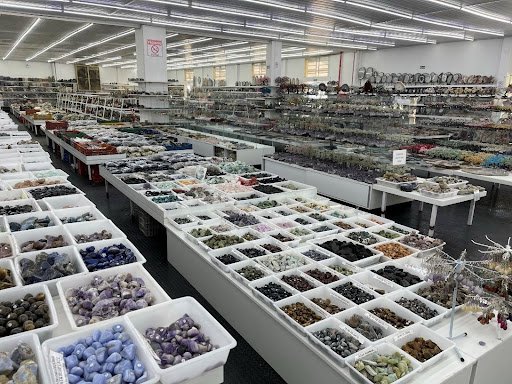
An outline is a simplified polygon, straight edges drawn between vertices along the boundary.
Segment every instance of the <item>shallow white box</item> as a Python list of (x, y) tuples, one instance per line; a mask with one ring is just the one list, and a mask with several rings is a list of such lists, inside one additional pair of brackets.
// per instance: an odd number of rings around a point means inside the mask
[(151, 348), (144, 340), (145, 330), (150, 327), (167, 326), (171, 324), (186, 314), (201, 326), (200, 331), (210, 338), (211, 342), (219, 348), (175, 366), (163, 369), (159, 367), (155, 360), (151, 360), (150, 364), (160, 377), (162, 384), (174, 384), (197, 377), (210, 370), (224, 365), (228, 358), (230, 350), (234, 348), (237, 344), (234, 338), (219, 324), (217, 320), (194, 299), (190, 297), (184, 297), (166, 303), (146, 308), (144, 312), (140, 311), (131, 313), (127, 315), (128, 321), (130, 326), (137, 331), (137, 336), (140, 342), (144, 342), (144, 348)]

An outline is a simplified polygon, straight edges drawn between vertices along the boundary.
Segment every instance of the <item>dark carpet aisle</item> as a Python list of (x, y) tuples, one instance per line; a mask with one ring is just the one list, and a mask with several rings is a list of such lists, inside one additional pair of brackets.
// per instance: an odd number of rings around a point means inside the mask
[[(96, 204), (97, 208), (116, 224), (128, 237), (147, 259), (145, 266), (171, 297), (193, 296), (226, 327), (231, 334), (237, 339), (238, 345), (231, 353), (225, 368), (225, 384), (274, 384), (285, 383), (280, 377), (215, 310), (166, 260), (166, 241), (165, 234), (154, 238), (147, 238), (140, 232), (136, 223), (132, 223), (128, 199), (114, 188), (110, 188), (110, 199), (106, 199), (103, 186), (92, 186), (85, 178), (75, 174), (70, 165), (63, 162), (51, 153), (54, 166), (63, 170), (70, 175), (69, 180), (76, 186), (86, 193), (88, 198)], [(439, 208), (435, 235), (446, 241), (445, 251), (456, 257), (467, 247), (469, 257), (478, 257), (477, 247), (470, 243), (472, 239), (481, 242), (486, 242), (485, 237), (486, 233), (492, 239), (503, 244), (512, 234), (512, 188), (504, 187), (491, 193), (491, 184), (479, 183), (488, 189), (489, 195), (478, 202), (476, 206), (473, 226), (466, 226), (469, 203)], [(420, 229), (422, 233), (427, 233), (430, 217), (431, 207), (425, 204), (424, 212), (418, 212), (419, 204), (416, 202), (388, 208), (387, 217), (401, 224)], [(46, 151), (47, 149), (45, 137), (36, 137)], [(266, 331), (262, 329), (262, 334)]]

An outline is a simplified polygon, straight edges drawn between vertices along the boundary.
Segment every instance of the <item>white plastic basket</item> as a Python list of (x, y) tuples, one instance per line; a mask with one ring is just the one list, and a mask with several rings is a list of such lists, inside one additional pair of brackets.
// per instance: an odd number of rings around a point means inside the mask
[(34, 212), (16, 215), (6, 216), (7, 223), (7, 227), (10, 231), (14, 233), (26, 230), (14, 231), (10, 230), (10, 223), (16, 223), (21, 224), (25, 220), (36, 217), (34, 218), (42, 219), (48, 217), (50, 220), (50, 226), (41, 228), (48, 228), (53, 226), (60, 225), (60, 220), (58, 220), (56, 216), (52, 212), (48, 211), (41, 211), (37, 212)]
[[(83, 244), (78, 244), (76, 245), (78, 252), (86, 249), (90, 247), (94, 247), (96, 252), (101, 249), (105, 247), (122, 244), (128, 248), (132, 250), (136, 258), (136, 263), (145, 264), (146, 260), (140, 252), (130, 241), (125, 238), (120, 238), (116, 239), (105, 240)], [(87, 263), (83, 262), (86, 266), (87, 268)], [(111, 267), (105, 269), (107, 270), (113, 267)], [(95, 271), (89, 271), (92, 272), (97, 272)]]
[(254, 281), (248, 284), (253, 291), (254, 296), (261, 300), (268, 305), (274, 310), (274, 301), (259, 291), (258, 289), (265, 286), (270, 283), (274, 283), (279, 285), (285, 289), (291, 296), (299, 294), (299, 292), (280, 281), (277, 277), (273, 275), (268, 276)]
[(12, 258), (2, 258), (4, 259), (0, 259), (0, 268), (2, 268), (6, 269), (10, 271), (12, 280), (15, 285), (14, 287), (0, 290), (0, 292), (3, 292), (16, 289), (22, 286), (22, 282), (20, 277), (19, 276), (13, 263)]
[[(358, 306), (355, 306), (334, 316), (335, 317), (350, 328), (357, 334), (359, 334), (367, 340), (371, 344), (376, 344), (380, 343), (391, 335), (396, 333), (396, 329), (392, 327), (387, 323)], [(365, 337), (362, 333), (358, 332), (355, 328), (351, 328), (347, 321), (357, 314), (363, 321), (367, 322), (372, 326), (380, 328), (382, 335), (381, 339), (371, 340)]]
[(48, 197), (41, 200), (46, 203), (50, 209), (54, 210), (63, 209), (86, 206), (91, 207), (95, 207), (95, 204), (82, 194), (75, 194), (71, 195)]
[(372, 290), (376, 290), (376, 289), (384, 291), (384, 293), (376, 292), (383, 295), (402, 289), (402, 287), (395, 283), (380, 276), (369, 270), (366, 270), (351, 277), (351, 279), (358, 282), (363, 285)]
[(307, 334), (309, 338), (318, 349), (325, 354), (341, 367), (344, 367), (346, 363), (346, 359), (332, 350), (325, 344), (312, 334), (316, 332), (321, 331), (327, 328), (332, 328), (347, 336), (349, 336), (355, 339), (361, 343), (361, 349), (364, 349), (371, 344), (366, 339), (338, 320), (331, 317), (316, 323), (310, 326), (306, 327)]
[[(190, 297), (183, 297), (172, 301), (147, 308), (144, 312), (140, 311), (131, 313), (127, 315), (129, 327), (136, 331), (139, 343), (144, 343), (146, 349), (151, 348), (144, 340), (145, 330), (150, 327), (156, 328), (160, 326), (167, 326), (187, 314), (201, 326), (200, 331), (210, 338), (212, 344), (217, 345), (216, 349), (177, 365), (163, 369), (152, 358), (149, 363), (159, 376), (162, 384), (174, 384), (195, 378), (212, 369), (224, 365), (228, 359), (229, 353), (237, 344), (234, 338), (221, 326), (217, 320), (194, 299)], [(152, 354), (147, 352), (147, 357)]]
[(75, 281), (76, 275), (82, 273), (87, 272), (87, 270), (75, 247), (71, 246), (70, 246), (40, 251), (30, 252), (24, 253), (14, 259), (14, 266), (22, 284), (26, 285), (22, 277), (22, 273), (20, 264), (22, 259), (29, 259), (34, 261), (38, 255), (44, 252), (45, 253), (49, 254), (53, 252), (57, 252), (60, 254), (67, 254), (75, 268), (76, 273), (68, 276), (39, 283), (31, 284), (35, 286), (43, 284), (47, 286), (52, 296), (56, 296), (58, 293), (56, 285), (59, 280), (63, 280), (71, 278), (71, 281)]
[(23, 299), (27, 294), (31, 294), (35, 296), (40, 293), (45, 293), (45, 301), (49, 308), (48, 313), (50, 318), (49, 325), (29, 331), (25, 331), (21, 333), (0, 338), (1, 344), (5, 341), (14, 339), (20, 335), (31, 334), (38, 335), (41, 340), (47, 340), (53, 333), (54, 329), (58, 327), (58, 319), (56, 310), (48, 287), (44, 284), (40, 285), (36, 285), (19, 287), (15, 289), (0, 290), (0, 302), (9, 301), (15, 301), (19, 299)]
[(94, 221), (65, 224), (64, 226), (73, 239), (74, 244), (87, 244), (91, 242), (78, 242), (75, 236), (82, 235), (91, 235), (97, 232), (101, 232), (105, 230), (110, 233), (112, 239), (122, 238), (126, 238), (126, 235), (110, 220), (98, 220)]
[[(154, 302), (152, 306), (171, 301), (171, 299), (163, 289), (143, 266), (138, 263), (133, 263), (90, 273), (84, 273), (77, 275), (72, 279), (65, 279), (57, 282), (57, 291), (63, 306), (65, 315), (73, 331), (89, 328), (94, 324), (78, 327), (75, 321), (66, 299), (66, 291), (71, 288), (77, 288), (89, 285), (95, 276), (100, 276), (105, 279), (112, 276), (129, 273), (134, 277), (138, 277), (143, 279), (146, 286), (154, 297)], [(145, 311), (148, 307), (137, 311)]]
[(298, 330), (305, 335), (307, 335), (306, 327), (299, 323), (291, 317), (287, 315), (283, 308), (289, 305), (297, 303), (301, 303), (311, 310), (320, 318), (317, 322), (321, 321), (329, 316), (329, 314), (306, 298), (303, 295), (299, 294), (284, 299), (274, 303), (274, 307), (275, 307), (279, 315), (287, 321), (294, 327)]
[(38, 383), (50, 383), (49, 378), (48, 378), (41, 347), (40, 341), (37, 335), (25, 332), (20, 334), (11, 336), (6, 338), (3, 338), (1, 343), (0, 352), (4, 352), (10, 354), (19, 344), (23, 343), (28, 345), (32, 350), (34, 354), (34, 359), (38, 366), (38, 372), (37, 376), (38, 380)]
[(413, 300), (415, 299), (423, 303), (428, 307), (437, 311), (438, 315), (430, 319), (423, 319), (421, 322), (427, 326), (431, 326), (437, 323), (443, 319), (445, 315), (448, 311), (448, 309), (443, 307), (428, 300), (420, 296), (409, 290), (404, 289), (404, 290), (395, 291), (385, 296), (388, 299), (393, 301), (399, 305), (398, 301), (402, 298), (409, 300)]
[(40, 207), (34, 199), (30, 198), (27, 199), (16, 200), (0, 202), (0, 207), (11, 207), (18, 206), (29, 205), (33, 208), (31, 212), (41, 211)]
[[(95, 330), (109, 330), (115, 325), (119, 324), (124, 327), (124, 331), (128, 333), (132, 342), (136, 345), (136, 356), (144, 365), (149, 378), (141, 384), (154, 384), (158, 382), (160, 378), (151, 364), (151, 356), (145, 351), (146, 346), (141, 342), (133, 327), (129, 326), (126, 318), (120, 317), (95, 324), (91, 327), (61, 336), (45, 341), (42, 345), (42, 349), (46, 366), (51, 382), (57, 382), (53, 374), (57, 373), (51, 363), (51, 359), (52, 351), (58, 353), (59, 349), (75, 343), (79, 340), (91, 336)], [(64, 361), (63, 364), (65, 370)]]
[(347, 366), (349, 367), (349, 372), (356, 382), (367, 384), (374, 384), (369, 380), (367, 379), (354, 368), (354, 364), (359, 360), (363, 359), (368, 360), (373, 360), (377, 354), (381, 354), (390, 355), (396, 352), (400, 352), (405, 357), (411, 360), (412, 371), (393, 383), (396, 384), (403, 384), (413, 379), (415, 374), (421, 370), (421, 364), (404, 352), (392, 344), (386, 343), (382, 343), (368, 348), (351, 356), (346, 359)]
[(239, 271), (245, 267), (251, 266), (257, 269), (263, 273), (262, 279), (263, 278), (268, 276), (272, 273), (261, 265), (255, 262), (254, 260), (247, 259), (240, 262), (229, 265), (230, 272), (235, 278), (244, 284), (247, 285), (253, 281), (260, 280), (256, 279), (251, 281), (242, 276)]
[(54, 209), (53, 212), (58, 219), (65, 225), (70, 223), (65, 223), (66, 219), (79, 217), (86, 213), (90, 213), (94, 219), (91, 221), (100, 220), (105, 220), (106, 218), (98, 209), (93, 206), (84, 206), (80, 207), (59, 209)]
[(331, 316), (338, 315), (338, 314), (355, 306), (351, 301), (338, 294), (328, 287), (326, 286), (321, 286), (316, 288), (302, 293), (303, 296), (311, 301), (314, 299), (329, 299), (332, 304), (338, 306), (340, 309), (340, 311), (336, 313), (330, 313), (323, 309), (325, 312)]
[[(11, 233), (14, 240), (15, 248), (15, 253), (18, 254), (26, 253), (31, 251), (22, 252), (21, 248), (24, 243), (28, 241), (36, 241), (42, 239), (44, 239), (46, 235), (51, 236), (57, 236), (62, 235), (63, 239), (65, 243), (62, 247), (68, 246), (73, 244), (73, 241), (71, 237), (65, 230), (63, 226), (59, 225), (59, 226), (22, 231)], [(57, 248), (48, 248), (42, 251), (47, 251), (51, 249), (59, 249)]]
[[(391, 324), (388, 324), (392, 327), (398, 330), (406, 329), (417, 323), (421, 323), (423, 319), (419, 316), (411, 312), (403, 307), (392, 301), (384, 297), (380, 297), (376, 299), (366, 303), (362, 304), (361, 307), (369, 312), (370, 310), (381, 307), (383, 308), (387, 308), (394, 312), (398, 316), (413, 322), (413, 324), (400, 329), (397, 328)], [(372, 314), (372, 316), (379, 317)]]
[(0, 194), (0, 201), (7, 201), (20, 200), (27, 199), (29, 198), (25, 191), (21, 190), (9, 190), (5, 191), (1, 191)]

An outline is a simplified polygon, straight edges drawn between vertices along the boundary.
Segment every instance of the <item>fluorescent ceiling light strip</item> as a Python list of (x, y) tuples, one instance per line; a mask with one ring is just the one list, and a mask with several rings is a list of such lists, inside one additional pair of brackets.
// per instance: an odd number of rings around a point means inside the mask
[(451, 28), (463, 30), (464, 28), (463, 26), (440, 21), (424, 17), (416, 16), (415, 15), (412, 19), (416, 21), (418, 21), (436, 25)]
[(475, 28), (466, 28), (463, 30), (467, 31), (477, 33), (487, 34), (496, 36), (500, 36), (502, 37), (504, 36), (504, 32), (488, 30)]
[(217, 8), (208, 6), (200, 5), (196, 5), (192, 4), (190, 8), (201, 10), (220, 13), (224, 14), (228, 14), (253, 18), (261, 19), (265, 20), (269, 20), (272, 18), (268, 15), (263, 15), (244, 12), (243, 11), (233, 10), (222, 8)]
[(85, 46), (76, 49), (58, 57), (59, 58), (54, 58), (47, 61), (49, 62), (53, 62), (69, 56), (84, 50), (86, 50), (102, 44), (123, 37), (134, 33), (135, 32), (134, 28), (129, 30), (125, 31), (116, 35), (91, 43)]
[(176, 43), (167, 44), (167, 47), (168, 49), (178, 47), (195, 44), (212, 40), (214, 38), (198, 38), (200, 39), (190, 40), (186, 40), (182, 42)]
[(137, 62), (137, 60), (126, 60), (126, 61), (110, 63), (102, 65), (102, 67), (107, 67), (118, 66), (128, 64), (132, 64)]
[(170, 57), (179, 56), (186, 54), (200, 52), (216, 49), (226, 47), (242, 45), (248, 44), (248, 42), (231, 42), (233, 43), (228, 43), (209, 46), (208, 47), (204, 47), (189, 49), (185, 50), (181, 52), (169, 54), (166, 56)]
[(460, 5), (453, 4), (449, 2), (440, 0), (426, 0), (426, 1), (440, 5), (448, 7), (454, 9), (459, 9), (461, 8)]
[(322, 38), (340, 40), (345, 41), (356, 42), (366, 44), (372, 44), (384, 46), (394, 46), (396, 45), (392, 42), (377, 41), (361, 40), (356, 39), (353, 37), (347, 37), (331, 35), (325, 35), (311, 34), (309, 33), (305, 36), (309, 36)]
[(386, 34), (388, 38), (397, 40), (410, 41), (423, 43), (427, 43), (428, 41), (429, 40), (425, 37), (417, 37), (404, 35), (388, 34), (389, 33)]
[(393, 31), (409, 33), (423, 34), (423, 30), (422, 29), (412, 28), (382, 24), (375, 24), (371, 27), (375, 28)]
[(305, 31), (294, 30), (279, 28), (274, 27), (270, 26), (254, 25), (246, 24), (245, 27), (248, 28), (263, 30), (281, 33), (288, 34), (304, 35)]
[[(29, 10), (34, 11), (35, 8), (33, 4), (15, 3), (7, 3), (2, 1), (1, 3), (0, 1), (0, 7), (10, 8), (25, 9)], [(36, 10), (40, 11), (59, 12), (59, 14), (62, 10), (60, 6), (57, 8), (53, 8), (41, 6), (38, 6)]]
[(345, 1), (333, 0), (336, 2), (341, 2), (346, 4), (363, 8), (375, 11), (392, 15), (399, 17), (410, 19), (412, 18), (412, 13), (407, 13), (403, 11), (394, 9), (390, 9), (373, 5), (351, 1), (349, 0)]
[(277, 36), (267, 35), (251, 32), (247, 31), (247, 32), (242, 31), (226, 30), (225, 33), (234, 34), (245, 36), (259, 37), (268, 39), (272, 39), (277, 40), (278, 38)]
[(189, 6), (188, 2), (184, 2), (184, 3), (172, 1), (162, 0), (143, 0), (145, 1), (153, 3), (162, 4), (169, 6), (171, 5), (174, 6), (188, 7)]
[(147, 14), (152, 15), (167, 16), (167, 12), (159, 12), (156, 10), (148, 10), (117, 5), (113, 5), (101, 3), (95, 3), (87, 2), (79, 0), (73, 0), (72, 4), (76, 4), (89, 6), (105, 8), (118, 10), (122, 10), (132, 12)]
[(342, 28), (335, 28), (334, 32), (344, 33), (349, 34), (364, 36), (375, 37), (384, 37), (385, 33), (377, 31), (361, 30), (353, 30)]
[(42, 19), (40, 18), (36, 18), (31, 24), (26, 31), (21, 34), (10, 49), (3, 58), (3, 60), (6, 60), (16, 48), (25, 38), (41, 21)]
[(121, 60), (123, 58), (120, 56), (115, 56), (117, 57), (113, 57), (105, 59), (95, 61), (91, 62), (86, 62), (85, 65), (94, 65), (106, 62), (117, 60)]
[(264, 1), (260, 0), (241, 0), (243, 1), (255, 4), (271, 7), (283, 9), (302, 13), (306, 12), (306, 9), (304, 8), (293, 7), (293, 6), (277, 2)]
[(152, 24), (159, 25), (168, 26), (176, 28), (181, 28), (197, 30), (201, 31), (205, 31), (222, 32), (221, 28), (210, 27), (200, 26), (195, 25), (183, 24), (167, 21), (153, 21)]
[(79, 28), (73, 31), (62, 38), (49, 45), (35, 54), (27, 58), (26, 61), (28, 61), (32, 60), (50, 49), (62, 43), (70, 38), (75, 35), (89, 28), (94, 25), (91, 23), (87, 24), (86, 24)]
[(68, 14), (76, 15), (80, 16), (93, 17), (108, 19), (113, 20), (120, 20), (125, 22), (127, 21), (141, 23), (149, 23), (149, 19), (135, 18), (134, 19), (133, 15), (121, 15), (117, 16), (113, 15), (93, 13), (84, 11), (78, 11), (65, 9), (61, 12)]
[(462, 11), (468, 13), (491, 20), (509, 24), (512, 22), (510, 18), (505, 18), (498, 15), (472, 8), (468, 6), (465, 6), (461, 8)]
[(310, 44), (323, 46), (324, 45), (343, 48), (360, 49), (367, 49), (367, 46), (363, 45), (340, 44), (339, 44), (327, 42), (298, 39), (283, 37), (281, 40), (298, 42), (306, 44)]
[(277, 22), (298, 26), (302, 26), (307, 28), (323, 30), (332, 32), (333, 30), (334, 32), (334, 27), (323, 27), (318, 25), (312, 24), (301, 23), (301, 22), (293, 20), (288, 20), (280, 18), (276, 18), (274, 17), (273, 16), (272, 21)]
[(346, 15), (339, 16), (309, 9), (306, 11), (311, 14), (328, 18), (331, 18), (344, 21), (353, 23), (365, 26), (370, 26), (372, 23), (369, 21), (357, 19), (350, 16)]
[(116, 52), (127, 49), (133, 48), (137, 45), (135, 44), (131, 44), (105, 51), (95, 54), (80, 58), (75, 59), (70, 61), (67, 61), (66, 64), (74, 64), (74, 63), (82, 61), (87, 60)]

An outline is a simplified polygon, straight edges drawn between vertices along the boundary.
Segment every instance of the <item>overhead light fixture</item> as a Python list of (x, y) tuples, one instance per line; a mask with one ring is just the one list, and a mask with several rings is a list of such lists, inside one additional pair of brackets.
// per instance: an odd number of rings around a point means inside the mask
[(410, 19), (412, 18), (412, 13), (407, 13), (403, 11), (394, 9), (389, 9), (387, 8), (374, 5), (371, 5), (348, 0), (346, 1), (335, 0), (333, 1), (345, 3), (346, 4), (363, 8), (378, 12), (384, 13), (392, 15), (399, 17)]
[(212, 38), (197, 38), (199, 39), (191, 40), (186, 40), (182, 42), (167, 44), (167, 47), (168, 49), (178, 47), (195, 44), (212, 40)]
[[(13, 2), (11, 3), (7, 3), (2, 1), (1, 3), (0, 1), (0, 8), (4, 7), (5, 8), (10, 8), (25, 9), (29, 10), (34, 11), (34, 5), (32, 4), (17, 3)], [(38, 5), (37, 10), (40, 11), (59, 12), (59, 14), (62, 10), (60, 6), (57, 8), (47, 7)]]
[(367, 45), (362, 45), (342, 44), (332, 43), (330, 42), (316, 41), (301, 39), (283, 37), (281, 40), (297, 42), (305, 44), (315, 45), (322, 46), (329, 46), (343, 48), (356, 49), (360, 49), (364, 50), (367, 49)]
[(152, 15), (167, 16), (167, 13), (163, 12), (159, 12), (155, 10), (148, 10), (137, 8), (129, 7), (118, 5), (113, 5), (101, 3), (96, 3), (79, 0), (73, 0), (72, 4), (77, 4), (91, 6), (118, 10), (122, 10), (132, 12), (147, 14)]
[(106, 64), (103, 64), (102, 67), (108, 67), (119, 66), (129, 64), (133, 64), (137, 62), (137, 60), (126, 60), (126, 61), (110, 63)]
[(307, 12), (311, 14), (328, 18), (331, 18), (344, 21), (365, 26), (369, 26), (371, 25), (371, 21), (362, 20), (351, 17), (347, 15), (343, 15), (339, 16), (334, 14), (331, 14), (313, 10), (311, 9), (307, 9)]
[(22, 33), (22, 35), (18, 37), (18, 38), (10, 49), (3, 58), (3, 60), (6, 60), (20, 43), (24, 40), (27, 35), (40, 23), (41, 19), (42, 18), (36, 18), (38, 19), (34, 20), (26, 31)]
[(75, 59), (70, 61), (67, 61), (66, 64), (74, 64), (74, 63), (102, 56), (123, 50), (133, 48), (137, 45), (135, 44), (130, 44), (128, 45), (123, 46), (116, 48), (115, 48), (95, 54), (80, 58)]
[(298, 12), (303, 12), (301, 13), (307, 12), (305, 8), (294, 7), (294, 6), (278, 2), (272, 1), (252, 0), (241, 0), (243, 1), (255, 4), (271, 7), (283, 9)]
[(275, 27), (270, 26), (260, 25), (246, 24), (245, 27), (247, 28), (251, 28), (255, 29), (264, 30), (281, 33), (290, 34), (300, 35), (304, 35), (305, 31), (303, 30), (301, 31)]
[(490, 13), (473, 8), (469, 6), (464, 6), (460, 9), (464, 12), (468, 13), (491, 20), (509, 24), (512, 22), (510, 18), (506, 18), (502, 17), (499, 15)]
[[(76, 49), (58, 57), (48, 60), (48, 62), (53, 62), (72, 55), (76, 53), (80, 52), (105, 43), (134, 33), (136, 31), (133, 29), (129, 29), (131, 30), (128, 30), (110, 37), (94, 42), (82, 47)], [(109, 51), (112, 52), (112, 50)]]
[(228, 14), (253, 18), (268, 20), (272, 18), (268, 15), (263, 15), (245, 12), (237, 10), (232, 10), (224, 8), (217, 8), (209, 6), (203, 5), (196, 5), (192, 4), (190, 8), (201, 10), (220, 13), (224, 14)]
[(411, 19), (418, 21), (427, 23), (440, 26), (462, 30), (464, 28), (463, 26), (450, 23), (444, 22), (437, 20), (428, 18), (421, 16), (415, 16)]
[(423, 30), (421, 29), (404, 27), (385, 24), (373, 24), (372, 27), (375, 28), (387, 30), (400, 32), (409, 33), (423, 34)]
[(133, 15), (122, 15), (116, 16), (112, 14), (103, 14), (95, 13), (80, 11), (70, 10), (65, 8), (62, 12), (68, 14), (76, 15), (81, 16), (97, 18), (101, 18), (113, 20), (120, 20), (125, 22), (127, 21), (139, 23), (147, 23), (151, 21), (147, 19), (138, 18), (134, 18)]
[(197, 30), (201, 31), (205, 31), (222, 32), (222, 28), (210, 27), (200, 25), (196, 25), (184, 24), (167, 21), (152, 21), (152, 24), (159, 25), (168, 26), (176, 28), (181, 28)]
[(258, 37), (268, 39), (272, 39), (277, 40), (278, 38), (277, 36), (273, 35), (268, 35), (256, 33), (248, 31), (247, 32), (243, 31), (231, 30), (225, 30), (224, 32), (226, 33), (240, 35), (245, 36)]
[(453, 4), (449, 2), (440, 0), (426, 0), (426, 1), (440, 5), (454, 9), (459, 9), (461, 8), (460, 5)]
[(486, 34), (503, 37), (504, 36), (504, 32), (498, 31), (494, 31), (485, 29), (473, 28), (464, 28), (464, 30), (470, 32)]
[(288, 20), (283, 18), (273, 17), (271, 21), (283, 23), (296, 26), (300, 26), (312, 29), (317, 29), (321, 30), (330, 31), (332, 32), (334, 30), (334, 26), (332, 27), (326, 27), (314, 24), (301, 23), (300, 21), (296, 20)]
[(32, 60), (50, 49), (62, 43), (70, 38), (75, 35), (89, 28), (94, 25), (92, 23), (88, 23), (66, 35), (62, 38), (49, 45), (35, 54), (26, 59), (26, 61), (28, 61)]
[(188, 1), (186, 2), (181, 2), (162, 0), (145, 0), (145, 1), (153, 3), (163, 4), (169, 6), (174, 6), (189, 7), (189, 5)]
[(98, 60), (91, 62), (86, 62), (85, 65), (94, 65), (106, 62), (118, 60), (121, 60), (122, 58), (121, 56), (117, 56), (115, 57), (108, 58), (106, 59)]

